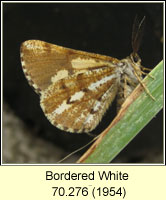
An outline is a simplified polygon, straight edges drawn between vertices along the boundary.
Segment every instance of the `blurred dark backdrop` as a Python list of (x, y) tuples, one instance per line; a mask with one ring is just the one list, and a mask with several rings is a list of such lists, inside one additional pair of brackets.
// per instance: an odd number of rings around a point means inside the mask
[[(3, 3), (3, 95), (4, 99), (19, 118), (23, 120), (27, 126), (31, 129), (35, 137), (39, 137), (63, 148), (70, 152), (87, 143), (92, 138), (84, 134), (73, 134), (64, 132), (52, 126), (45, 117), (39, 105), (39, 98), (27, 83), (21, 68), (19, 47), (24, 40), (35, 39), (41, 40), (66, 47), (91, 52), (107, 55), (121, 59), (129, 55), (132, 51), (131, 44), (131, 39), (132, 27), (135, 16), (146, 16), (146, 23), (142, 42), (139, 54), (142, 59), (142, 63), (144, 67), (152, 68), (163, 59), (163, 46), (161, 41), (163, 33), (163, 5), (159, 3), (92, 3), (43, 3)], [(122, 152), (115, 158), (114, 162), (123, 162), (124, 156), (127, 161), (132, 163), (150, 162), (154, 154), (163, 152), (163, 116), (161, 111)], [(106, 128), (116, 114), (116, 105), (114, 102), (100, 124), (93, 132), (95, 135)], [(150, 155), (151, 158), (144, 160), (144, 155)]]

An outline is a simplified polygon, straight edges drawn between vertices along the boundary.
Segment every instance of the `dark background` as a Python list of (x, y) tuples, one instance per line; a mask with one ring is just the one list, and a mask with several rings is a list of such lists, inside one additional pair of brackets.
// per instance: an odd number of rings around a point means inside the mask
[[(161, 40), (163, 32), (163, 5), (160, 3), (140, 3), (142, 4), (134, 3), (92, 3), (69, 3), (71, 4), (63, 3), (3, 3), (3, 93), (4, 99), (19, 118), (23, 120), (27, 126), (31, 129), (34, 136), (39, 137), (61, 147), (70, 152), (89, 142), (92, 138), (85, 134), (73, 134), (64, 132), (52, 126), (45, 117), (39, 105), (39, 98), (28, 84), (22, 71), (20, 60), (20, 45), (24, 40), (35, 39), (41, 40), (66, 47), (91, 52), (102, 54), (121, 59), (127, 56), (132, 52), (131, 43), (132, 26), (136, 14), (141, 17), (146, 16), (146, 24), (139, 54), (145, 67), (152, 68), (163, 59), (163, 46)], [(152, 158), (163, 151), (163, 123), (162, 111), (160, 112), (122, 152), (115, 158), (114, 162), (123, 162), (124, 156), (128, 162), (132, 163), (151, 162)], [(105, 129), (114, 117), (116, 113), (116, 105), (114, 102), (100, 124), (92, 133), (96, 134)], [(83, 151), (78, 153), (82, 154)]]

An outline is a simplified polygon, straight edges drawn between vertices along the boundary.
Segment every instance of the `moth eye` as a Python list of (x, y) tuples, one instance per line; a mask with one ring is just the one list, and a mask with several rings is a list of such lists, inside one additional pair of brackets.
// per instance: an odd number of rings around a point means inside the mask
[(138, 63), (142, 61), (141, 60), (137, 53), (132, 53), (131, 56), (131, 58), (134, 63)]
[(136, 62), (137, 64), (138, 60), (139, 60), (137, 56), (134, 56), (133, 58), (134, 62)]

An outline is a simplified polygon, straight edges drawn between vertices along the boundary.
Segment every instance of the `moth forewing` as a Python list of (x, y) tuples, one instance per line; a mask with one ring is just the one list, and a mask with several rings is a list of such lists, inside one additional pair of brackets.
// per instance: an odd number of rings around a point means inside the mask
[[(45, 42), (37, 40), (29, 40), (22, 43), (20, 51), (21, 61), (23, 70), (25, 75), (28, 80), (30, 85), (34, 87), (35, 91), (38, 93), (43, 90), (48, 88), (48, 86), (52, 83), (50, 79), (54, 80), (59, 79), (59, 74), (63, 75), (64, 74), (71, 75), (80, 71), (95, 67), (99, 67), (104, 64), (108, 62), (117, 63), (118, 61), (117, 59), (107, 56), (79, 51), (67, 48)], [(88, 61), (89, 65), (86, 64)]]

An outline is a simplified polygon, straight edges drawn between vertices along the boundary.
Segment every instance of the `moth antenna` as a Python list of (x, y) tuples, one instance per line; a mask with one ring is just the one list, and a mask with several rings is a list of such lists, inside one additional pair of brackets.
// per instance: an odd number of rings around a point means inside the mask
[(65, 157), (56, 163), (62, 163), (62, 162), (70, 157), (76, 153), (80, 151), (89, 145), (99, 137), (99, 135), (94, 138), (89, 142), (85, 145), (76, 150), (69, 154)]
[(138, 52), (140, 45), (143, 35), (143, 33), (145, 25), (145, 16), (143, 17), (141, 21), (139, 21), (137, 14), (136, 16), (133, 24), (132, 35), (132, 45), (133, 53), (136, 54)]

